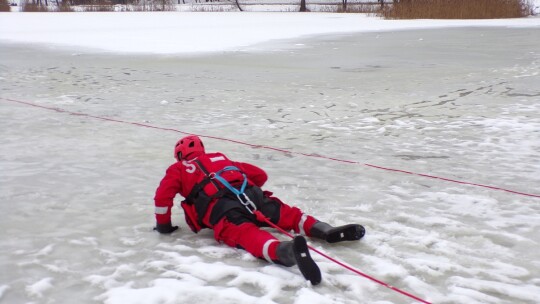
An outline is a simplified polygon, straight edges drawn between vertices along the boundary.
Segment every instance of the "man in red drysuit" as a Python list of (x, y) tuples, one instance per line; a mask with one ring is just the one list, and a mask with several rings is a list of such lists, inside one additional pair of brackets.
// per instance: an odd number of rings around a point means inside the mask
[(168, 168), (165, 175), (156, 191), (155, 200), (155, 214), (157, 223), (155, 230), (167, 234), (176, 230), (179, 226), (171, 226), (171, 211), (174, 197), (179, 194), (186, 199), (181, 204), (185, 214), (185, 219), (192, 231), (196, 233), (203, 228), (213, 229), (215, 239), (230, 246), (244, 249), (256, 257), (290, 267), (297, 264), (305, 278), (315, 285), (321, 282), (320, 270), (310, 256), (306, 241), (303, 236), (297, 236), (291, 241), (280, 241), (270, 233), (259, 228), (269, 225), (256, 217), (257, 211), (279, 227), (287, 231), (293, 230), (297, 233), (325, 240), (330, 243), (343, 241), (358, 240), (363, 237), (365, 230), (361, 225), (353, 224), (337, 227), (333, 227), (306, 214), (296, 207), (287, 205), (267, 191), (261, 189), (267, 180), (267, 174), (262, 169), (250, 164), (230, 160), (222, 153), (207, 153), (200, 138), (192, 135), (180, 139), (175, 146), (174, 155), (177, 161)]

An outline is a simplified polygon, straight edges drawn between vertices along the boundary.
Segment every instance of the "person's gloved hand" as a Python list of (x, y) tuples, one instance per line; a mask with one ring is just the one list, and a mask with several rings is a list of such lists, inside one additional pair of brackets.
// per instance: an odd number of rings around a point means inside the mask
[(156, 224), (156, 227), (154, 227), (154, 230), (157, 230), (159, 233), (164, 234), (169, 234), (173, 232), (179, 228), (178, 226), (172, 226), (171, 222), (164, 224)]

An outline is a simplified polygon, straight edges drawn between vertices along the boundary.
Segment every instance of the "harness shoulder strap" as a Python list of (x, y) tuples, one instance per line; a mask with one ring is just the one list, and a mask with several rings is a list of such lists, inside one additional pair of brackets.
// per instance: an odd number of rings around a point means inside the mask
[(205, 183), (208, 184), (208, 182), (211, 182), (218, 190), (221, 188), (211, 177), (209, 172), (208, 171), (198, 159), (195, 159), (194, 161), (202, 172), (205, 174), (206, 178), (202, 180), (204, 181), (207, 179), (209, 180)]
[(186, 201), (192, 204), (194, 204), (196, 198), (201, 191), (210, 183), (211, 183), (215, 186), (218, 191), (218, 193), (220, 192), (221, 188), (215, 181), (210, 178), (208, 170), (206, 169), (200, 161), (196, 159), (194, 161), (200, 170), (204, 173), (205, 177), (202, 181), (196, 184), (192, 189), (190, 193), (186, 198)]

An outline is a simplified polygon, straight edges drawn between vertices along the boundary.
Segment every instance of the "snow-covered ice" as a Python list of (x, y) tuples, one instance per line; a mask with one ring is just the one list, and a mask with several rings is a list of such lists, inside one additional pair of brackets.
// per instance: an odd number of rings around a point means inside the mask
[(153, 232), (153, 193), (172, 157), (172, 146), (181, 133), (48, 110), (15, 102), (20, 101), (106, 118), (145, 124), (354, 161), (357, 165), (239, 145), (228, 141), (206, 139), (208, 150), (220, 150), (239, 160), (255, 163), (268, 170), (270, 180), (267, 188), (286, 201), (334, 225), (358, 221), (368, 229), (361, 242), (330, 245), (313, 240), (312, 246), (378, 279), (434, 303), (537, 303), (540, 292), (540, 198), (381, 170), (361, 165), (366, 163), (510, 189), (538, 195), (540, 187), (540, 27), (539, 18), (477, 21), (387, 21), (351, 14), (207, 13), (1, 14), (0, 20), (0, 303), (410, 303), (414, 301), (313, 254), (323, 273), (323, 284), (309, 287), (298, 271), (257, 260), (245, 252), (216, 243), (210, 230), (192, 234), (184, 223), (182, 211), (175, 207), (174, 220), (182, 229), (167, 237)]
[(540, 26), (540, 18), (530, 18), (491, 20), (383, 20), (358, 14), (300, 13), (248, 13), (234, 12), (192, 13), (160, 12), (128, 13), (102, 12), (97, 19), (92, 13), (75, 13), (71, 14), (49, 13), (23, 14), (19, 13), (3, 14), (0, 20), (0, 40), (24, 43), (42, 43), (52, 46), (68, 46), (126, 53), (154, 53), (167, 54), (235, 50), (258, 43), (278, 39), (289, 39), (301, 36), (334, 33), (399, 30), (472, 26), (523, 27)]

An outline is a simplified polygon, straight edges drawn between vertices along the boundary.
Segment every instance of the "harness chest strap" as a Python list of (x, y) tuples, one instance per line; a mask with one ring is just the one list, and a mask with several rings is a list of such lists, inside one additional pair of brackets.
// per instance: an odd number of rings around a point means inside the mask
[[(213, 177), (219, 181), (230, 191), (235, 194), (238, 200), (249, 212), (253, 214), (253, 211), (257, 210), (257, 207), (245, 193), (245, 189), (248, 183), (248, 180), (245, 174), (241, 170), (234, 166), (228, 166), (213, 174)], [(243, 181), (239, 190), (235, 188), (226, 180), (220, 176), (220, 174), (229, 171), (239, 171), (243, 177)]]
[[(248, 180), (245, 174), (241, 170), (234, 166), (228, 166), (214, 173), (210, 173), (198, 159), (194, 160), (194, 161), (202, 172), (204, 173), (205, 177), (202, 181), (195, 185), (186, 199), (187, 203), (194, 204), (198, 215), (198, 221), (202, 226), (202, 219), (206, 213), (211, 201), (217, 198), (220, 198), (229, 191), (235, 194), (241, 204), (245, 206), (250, 213), (257, 209), (256, 206), (245, 193), (245, 189), (248, 183)], [(238, 171), (242, 174), (243, 180), (240, 189), (235, 188), (226, 180), (221, 175), (221, 173), (229, 171)], [(211, 182), (218, 191), (209, 197), (204, 191), (204, 188)], [(220, 186), (220, 182), (224, 187)]]
[[(205, 178), (194, 186), (189, 194), (186, 198), (186, 202), (191, 205), (194, 205), (196, 212), (196, 220), (198, 224), (202, 227), (207, 227), (203, 223), (203, 218), (207, 211), (211, 201), (224, 195), (227, 190), (220, 188), (218, 184), (209, 177), (208, 171), (202, 164), (199, 160), (194, 160), (195, 163), (199, 168), (205, 175)], [(212, 196), (208, 196), (204, 191), (204, 189), (210, 182), (215, 186), (218, 191), (214, 194)]]

